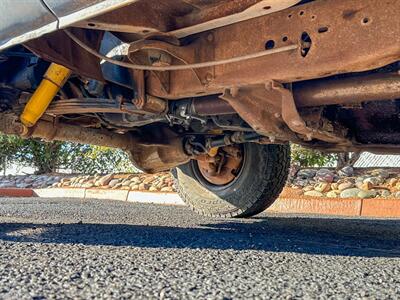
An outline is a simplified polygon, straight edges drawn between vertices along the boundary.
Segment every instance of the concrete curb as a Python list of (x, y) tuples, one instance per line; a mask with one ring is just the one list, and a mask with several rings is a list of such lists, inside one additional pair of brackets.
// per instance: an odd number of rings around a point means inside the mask
[[(67, 188), (54, 188), (49, 189), (36, 189), (32, 190), (35, 196), (43, 198), (85, 198), (86, 190), (87, 189), (81, 188), (71, 188), (67, 189)], [(1, 189), (0, 191), (0, 196), (1, 194)]]
[[(282, 193), (280, 198), (267, 210), (276, 213), (288, 213), (330, 215), (358, 217), (400, 218), (400, 200), (392, 199), (344, 199), (316, 198), (306, 197), (288, 193)], [(51, 189), (0, 189), (0, 197), (36, 197), (59, 198), (103, 199), (122, 201), (137, 203), (149, 203), (167, 205), (186, 205), (176, 193), (165, 193), (145, 192), (122, 190), (96, 189), (72, 188), (53, 188)]]
[[(124, 201), (135, 203), (148, 203), (166, 205), (185, 205), (185, 204), (177, 193), (153, 192), (133, 191), (123, 190), (97, 189), (93, 188), (89, 189), (79, 188), (53, 188), (49, 189), (36, 189), (32, 190), (34, 195), (38, 197), (57, 198), (70, 198), (93, 199)], [(1, 190), (0, 188), (0, 196), (2, 196)]]
[(109, 199), (121, 201), (127, 201), (129, 191), (127, 190), (123, 190), (97, 189), (86, 189), (85, 195), (84, 198), (87, 199), (101, 199), (105, 200)]
[[(272, 212), (296, 213), (307, 214), (337, 215), (344, 216), (361, 216), (360, 212), (362, 211), (362, 199), (347, 199), (305, 198), (279, 198), (268, 210)], [(400, 200), (398, 205), (400, 206)]]

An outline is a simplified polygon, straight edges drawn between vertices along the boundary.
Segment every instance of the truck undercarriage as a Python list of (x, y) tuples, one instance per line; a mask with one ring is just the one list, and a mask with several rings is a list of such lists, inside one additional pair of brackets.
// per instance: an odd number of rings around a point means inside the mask
[[(322, 151), (335, 152), (364, 150), (379, 153), (399, 153), (400, 147), (400, 62), (400, 24), (398, 17), (400, 2), (395, 0), (317, 0), (313, 1), (279, 0), (208, 1), (204, 0), (137, 0), (100, 14), (70, 23), (61, 9), (51, 11), (58, 20), (58, 29), (18, 45), (6, 46), (0, 53), (0, 131), (8, 134), (102, 145), (124, 149), (130, 153), (134, 164), (146, 172), (156, 172), (196, 162), (185, 174), (199, 181), (206, 178), (206, 190), (231, 184), (244, 170), (246, 151), (256, 156), (279, 151), (272, 161), (288, 160), (287, 143), (291, 142)], [(42, 82), (47, 80), (56, 87), (55, 96), (38, 96)], [(61, 66), (67, 70), (66, 77), (57, 84), (49, 74)], [(226, 213), (233, 216), (251, 215), (261, 210), (248, 205), (235, 213)], [(261, 170), (265, 176), (279, 177), (280, 186), (286, 177), (275, 174), (288, 172), (286, 161), (274, 174)], [(26, 122), (21, 117), (31, 105), (37, 113), (32, 123)], [(250, 142), (265, 150), (246, 150)], [(268, 197), (274, 198), (279, 189)], [(284, 152), (286, 158), (279, 157)]]

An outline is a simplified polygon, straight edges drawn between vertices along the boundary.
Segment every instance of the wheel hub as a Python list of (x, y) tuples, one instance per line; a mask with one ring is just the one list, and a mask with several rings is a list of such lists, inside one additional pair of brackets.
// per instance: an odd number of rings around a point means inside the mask
[(198, 159), (197, 163), (201, 174), (206, 180), (212, 184), (217, 185), (224, 185), (228, 184), (234, 180), (238, 175), (242, 165), (243, 157), (243, 150), (241, 146), (237, 145), (231, 146), (226, 146), (219, 149), (217, 154), (213, 157), (205, 155)]

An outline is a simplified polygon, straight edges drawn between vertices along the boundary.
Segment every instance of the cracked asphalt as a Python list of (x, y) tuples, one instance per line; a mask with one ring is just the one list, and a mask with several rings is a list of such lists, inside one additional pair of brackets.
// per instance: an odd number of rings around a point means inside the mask
[(111, 201), (25, 198), (0, 198), (0, 299), (108, 299), (112, 298), (125, 299), (313, 299), (400, 299), (400, 220), (374, 220), (291, 215), (262, 214), (256, 218), (244, 220), (232, 219), (213, 219), (196, 215), (184, 207), (159, 206)]

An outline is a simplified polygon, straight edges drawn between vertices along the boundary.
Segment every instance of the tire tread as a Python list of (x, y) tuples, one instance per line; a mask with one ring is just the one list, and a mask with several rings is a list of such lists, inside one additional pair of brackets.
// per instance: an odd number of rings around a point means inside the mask
[(197, 213), (205, 216), (227, 218), (238, 217), (251, 217), (263, 211), (271, 205), (272, 205), (281, 192), (287, 179), (290, 165), (290, 149), (289, 145), (256, 145), (260, 147), (260, 155), (264, 162), (261, 174), (258, 174), (262, 179), (260, 183), (252, 186), (246, 195), (238, 193), (232, 197), (237, 197), (237, 201), (242, 201), (245, 207), (232, 209), (227, 207), (225, 211), (215, 208), (215, 204), (207, 200), (198, 193), (193, 192), (189, 183), (184, 182), (180, 182), (176, 168), (172, 172), (178, 192), (182, 199), (191, 209)]

